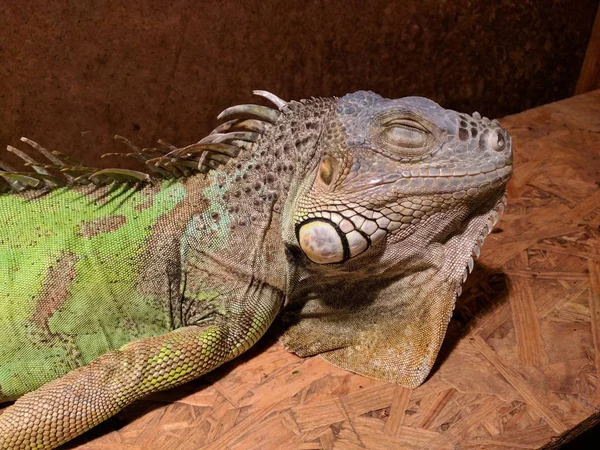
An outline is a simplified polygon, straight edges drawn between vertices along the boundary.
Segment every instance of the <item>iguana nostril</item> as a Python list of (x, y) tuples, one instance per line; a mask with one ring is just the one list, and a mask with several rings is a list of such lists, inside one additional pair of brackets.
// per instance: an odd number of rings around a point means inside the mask
[(506, 147), (506, 140), (501, 130), (495, 130), (491, 135), (490, 144), (493, 150), (498, 151), (503, 151)]

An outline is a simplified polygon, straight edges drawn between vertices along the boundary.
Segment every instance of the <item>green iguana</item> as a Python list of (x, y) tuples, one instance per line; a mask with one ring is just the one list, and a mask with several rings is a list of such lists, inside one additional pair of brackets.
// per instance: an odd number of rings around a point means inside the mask
[(75, 437), (149, 393), (171, 388), (203, 375), (247, 350), (261, 337), (281, 311), (287, 328), (282, 338), (285, 347), (301, 356), (318, 354), (339, 367), (409, 387), (422, 383), (433, 365), (464, 280), (483, 241), (503, 210), (505, 186), (513, 170), (510, 137), (497, 121), (444, 109), (426, 98), (412, 97), (391, 100), (363, 90), (343, 97), (286, 102), (265, 91), (255, 91), (275, 104), (277, 108), (245, 104), (226, 109), (218, 118), (229, 119), (198, 143), (184, 148), (135, 149), (128, 155), (145, 162), (151, 174), (121, 169), (88, 169), (25, 138), (47, 161), (43, 163), (10, 146), (34, 170), (18, 172), (2, 162), (0, 180), (6, 182), (0, 197), (0, 401), (18, 400), (0, 415), (0, 448), (53, 448)]

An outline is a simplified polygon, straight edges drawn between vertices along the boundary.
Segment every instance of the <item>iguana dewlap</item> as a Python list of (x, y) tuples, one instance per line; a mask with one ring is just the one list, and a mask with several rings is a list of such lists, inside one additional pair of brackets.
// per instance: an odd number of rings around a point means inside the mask
[(149, 393), (177, 386), (208, 372), (248, 349), (262, 336), (280, 311), (288, 328), (282, 338), (286, 348), (302, 356), (319, 354), (339, 367), (413, 388), (425, 380), (434, 362), (462, 284), (483, 241), (503, 210), (505, 186), (513, 170), (510, 135), (495, 121), (446, 110), (428, 99), (413, 97), (390, 100), (370, 92), (357, 92), (343, 97), (286, 102), (266, 92), (257, 91), (278, 107), (242, 105), (225, 110), (219, 117), (229, 119), (201, 142), (184, 148), (134, 149), (130, 156), (146, 162), (150, 174), (128, 170), (89, 170), (26, 139), (47, 161), (41, 162), (11, 147), (35, 171), (18, 173), (2, 162), (0, 200), (0, 401), (18, 400), (0, 415), (0, 448), (53, 448), (75, 437)]

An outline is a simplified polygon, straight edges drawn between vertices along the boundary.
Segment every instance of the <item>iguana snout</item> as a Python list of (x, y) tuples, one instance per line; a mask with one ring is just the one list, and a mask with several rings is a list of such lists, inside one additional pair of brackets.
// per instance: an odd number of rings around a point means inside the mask
[[(443, 108), (431, 100), (418, 97), (407, 97), (391, 101), (371, 92), (356, 92), (339, 99), (335, 111), (335, 120), (329, 121), (319, 145), (323, 150), (310, 188), (299, 201), (295, 220), (298, 243), (310, 260), (318, 264), (341, 263), (364, 253), (370, 248), (393, 236), (401, 239), (442, 211), (453, 211), (448, 217), (467, 215), (495, 191), (500, 195), (512, 172), (511, 138), (496, 120), (490, 120), (476, 113), (471, 116)], [(438, 220), (440, 229), (446, 227), (447, 220)]]

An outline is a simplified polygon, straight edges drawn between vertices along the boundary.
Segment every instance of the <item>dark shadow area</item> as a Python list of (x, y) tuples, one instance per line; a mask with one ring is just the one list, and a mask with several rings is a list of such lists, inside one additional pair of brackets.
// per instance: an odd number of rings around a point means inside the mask
[(600, 436), (600, 413), (598, 410), (597, 413), (589, 417), (585, 420), (542, 448), (542, 450), (580, 450), (595, 449), (599, 448)]
[(562, 450), (578, 450), (597, 449), (600, 445), (600, 425), (596, 424), (595, 426), (572, 440), (564, 444), (559, 448)]

